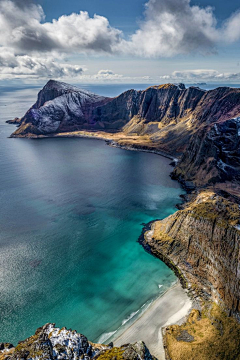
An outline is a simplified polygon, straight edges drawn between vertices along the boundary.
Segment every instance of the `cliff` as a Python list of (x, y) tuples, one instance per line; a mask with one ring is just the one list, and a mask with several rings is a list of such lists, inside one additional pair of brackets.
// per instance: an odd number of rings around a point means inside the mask
[(240, 210), (238, 204), (219, 195), (209, 188), (198, 193), (192, 194), (183, 208), (167, 218), (152, 224), (153, 235), (146, 234), (144, 238), (144, 244), (154, 255), (162, 260), (175, 271), (181, 282), (200, 305), (201, 311), (194, 309), (185, 322), (181, 325), (168, 326), (164, 331), (164, 340), (167, 360), (207, 360), (211, 359), (234, 360), (240, 359), (240, 315)]
[(182, 181), (186, 181), (194, 183), (195, 186), (200, 187), (217, 183), (230, 181), (234, 183), (239, 183), (240, 177), (240, 117), (218, 122), (213, 124), (202, 126), (191, 139), (190, 143), (173, 172), (173, 177)]
[(231, 312), (237, 314), (240, 312), (239, 294), (240, 294), (240, 212), (238, 204), (232, 202), (224, 198), (209, 190), (206, 190), (197, 195), (195, 199), (186, 204), (185, 208), (165, 219), (154, 223), (154, 234), (152, 238), (146, 237), (146, 241), (150, 247), (153, 254), (164, 259), (164, 257), (180, 270), (188, 284), (187, 286), (197, 289), (198, 296), (205, 300), (213, 300), (223, 305)]
[(155, 357), (150, 354), (149, 351), (143, 342), (138, 342), (134, 344), (128, 344), (119, 348), (113, 347), (112, 343), (109, 346), (91, 343), (84, 335), (79, 334), (75, 331), (69, 330), (65, 328), (60, 329), (55, 327), (55, 324), (46, 324), (46, 325), (36, 330), (36, 334), (27, 339), (18, 343), (16, 347), (8, 343), (0, 343), (0, 360), (20, 360), (24, 359), (28, 360), (32, 359), (41, 360), (70, 360), (68, 359), (77, 360), (83, 359), (84, 360), (96, 359), (101, 360), (136, 360), (140, 359), (145, 360), (156, 360)]
[(27, 137), (47, 135), (84, 130), (92, 131), (121, 132), (126, 140), (133, 135), (147, 138), (151, 145), (174, 155), (182, 154), (186, 149), (191, 138), (201, 136), (199, 131), (205, 131), (214, 124), (228, 120), (240, 115), (240, 89), (236, 89), (224, 87), (210, 91), (206, 91), (196, 87), (187, 88), (182, 84), (177, 85), (171, 84), (150, 87), (143, 91), (129, 90), (114, 98), (103, 97), (51, 79), (39, 93), (37, 101), (27, 112), (20, 121), (20, 127), (13, 133), (12, 137)]

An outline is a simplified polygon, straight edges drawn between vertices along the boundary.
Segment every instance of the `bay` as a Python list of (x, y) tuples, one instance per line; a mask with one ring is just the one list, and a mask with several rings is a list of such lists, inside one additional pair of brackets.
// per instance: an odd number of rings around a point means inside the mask
[[(53, 322), (60, 327), (64, 326), (75, 329), (88, 337), (91, 341), (96, 341), (105, 334), (114, 332), (129, 320), (138, 315), (140, 309), (169, 288), (176, 279), (172, 271), (163, 263), (145, 252), (137, 241), (142, 229), (143, 224), (157, 218), (163, 218), (173, 213), (182, 191), (178, 183), (170, 179), (170, 160), (153, 154), (130, 151), (109, 147), (103, 141), (88, 139), (50, 139), (36, 140), (7, 138), (14, 130), (14, 126), (6, 124), (6, 120), (23, 115), (35, 100), (38, 88), (13, 89), (11, 91), (3, 90), (0, 96), (0, 307), (0, 341), (16, 343), (33, 334), (36, 328), (48, 322)], [(98, 88), (98, 93), (109, 95), (109, 87)]]

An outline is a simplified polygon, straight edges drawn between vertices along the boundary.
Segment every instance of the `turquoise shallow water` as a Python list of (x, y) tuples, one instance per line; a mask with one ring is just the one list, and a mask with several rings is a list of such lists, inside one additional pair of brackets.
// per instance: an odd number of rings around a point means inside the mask
[(37, 89), (24, 89), (16, 91), (5, 92), (0, 95), (0, 283), (0, 341), (9, 341), (15, 343), (32, 334), (36, 328), (48, 322), (54, 322), (60, 327), (64, 326), (76, 329), (94, 341), (104, 334), (114, 332), (145, 304), (171, 286), (176, 279), (175, 275), (159, 260), (146, 253), (137, 241), (142, 229), (142, 224), (157, 218), (162, 218), (174, 212), (181, 190), (178, 183), (171, 180), (169, 176), (170, 171), (169, 160), (153, 154), (127, 151), (107, 146), (103, 141), (86, 139), (46, 139), (42, 140), (8, 139), (9, 134), (15, 130), (13, 126), (5, 124), (5, 120), (22, 114), (33, 102), (36, 97)]

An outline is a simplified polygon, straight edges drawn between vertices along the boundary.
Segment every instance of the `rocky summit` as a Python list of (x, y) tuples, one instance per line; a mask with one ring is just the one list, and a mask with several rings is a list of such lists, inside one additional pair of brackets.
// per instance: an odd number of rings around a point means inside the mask
[(36, 330), (35, 335), (23, 341), (20, 341), (16, 347), (8, 343), (0, 343), (0, 360), (41, 360), (72, 360), (86, 360), (95, 359), (102, 360), (106, 359), (131, 360), (156, 360), (155, 356), (152, 356), (143, 342), (138, 342), (134, 344), (128, 344), (118, 348), (110, 344), (109, 346), (91, 343), (85, 336), (71, 330), (56, 328), (54, 324), (46, 324), (46, 325)]

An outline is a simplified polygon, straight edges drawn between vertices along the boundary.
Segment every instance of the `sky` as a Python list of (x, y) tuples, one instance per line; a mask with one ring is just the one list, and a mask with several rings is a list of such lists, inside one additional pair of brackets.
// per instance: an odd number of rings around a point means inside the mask
[(176, 82), (195, 83), (199, 82), (226, 83), (240, 83), (240, 5), (239, 0), (167, 0), (50, 0), (0, 0), (0, 84), (11, 83), (38, 83), (50, 78), (75, 83), (156, 83)]

